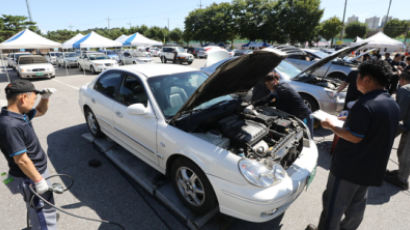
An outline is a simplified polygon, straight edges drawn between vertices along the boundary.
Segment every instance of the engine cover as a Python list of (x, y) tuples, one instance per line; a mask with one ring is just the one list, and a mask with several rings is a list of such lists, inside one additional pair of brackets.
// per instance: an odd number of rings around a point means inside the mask
[(234, 142), (240, 145), (248, 144), (249, 145), (253, 145), (256, 143), (266, 135), (267, 135), (269, 131), (267, 127), (263, 124), (255, 121), (241, 118), (237, 115), (233, 115), (223, 119), (219, 121), (219, 126), (223, 135), (229, 138)]

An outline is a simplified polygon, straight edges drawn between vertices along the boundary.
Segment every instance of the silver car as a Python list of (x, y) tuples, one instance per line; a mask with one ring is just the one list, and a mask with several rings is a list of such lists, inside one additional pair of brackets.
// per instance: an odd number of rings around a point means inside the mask
[[(353, 47), (348, 47), (326, 57), (310, 66), (302, 71), (289, 62), (288, 59), (283, 60), (274, 70), (280, 74), (282, 79), (290, 84), (302, 97), (307, 105), (312, 111), (321, 110), (334, 114), (342, 110), (344, 104), (346, 93), (343, 91), (336, 95), (336, 91), (342, 82), (338, 79), (328, 78), (320, 78), (310, 73), (324, 66), (330, 61), (336, 58), (344, 55), (358, 48), (357, 46)], [(227, 58), (207, 67), (201, 68), (201, 70), (208, 74), (212, 74), (218, 66), (233, 58)]]
[[(295, 47), (287, 46), (279, 46), (278, 49), (288, 53), (287, 61), (291, 63), (297, 67), (301, 70), (305, 69), (314, 63), (315, 63), (328, 56), (329, 54), (319, 50), (311, 49), (300, 49)], [(347, 62), (340, 58), (336, 58), (317, 69), (312, 73), (320, 77), (324, 77), (338, 79), (345, 79), (351, 71), (355, 69), (358, 66), (350, 62)]]
[(61, 66), (65, 68), (70, 67), (78, 67), (78, 62), (79, 54), (78, 54), (74, 52), (64, 52), (61, 56), (57, 57), (57, 63), (59, 67)]

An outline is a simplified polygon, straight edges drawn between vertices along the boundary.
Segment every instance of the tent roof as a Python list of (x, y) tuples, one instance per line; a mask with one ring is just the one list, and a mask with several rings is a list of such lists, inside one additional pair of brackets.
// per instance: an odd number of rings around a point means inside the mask
[(80, 33), (78, 33), (78, 34), (66, 41), (62, 44), (62, 48), (67, 49), (73, 48), (73, 44), (79, 40), (84, 37), (84, 35)]
[(123, 43), (124, 46), (148, 46), (159, 45), (163, 45), (163, 43), (161, 42), (150, 39), (137, 32), (128, 37)]
[(403, 48), (404, 48), (404, 44), (401, 42), (397, 40), (391, 38), (386, 35), (382, 32), (378, 32), (372, 36), (359, 42), (360, 43), (367, 42), (368, 44), (361, 48), (378, 48), (382, 49), (386, 48), (391, 51), (392, 50), (399, 50)]
[(116, 41), (121, 43), (121, 44), (125, 42), (130, 36), (131, 35), (124, 35), (124, 34), (120, 36), (116, 39), (114, 40)]
[(33, 32), (28, 29), (26, 29), (19, 32), (0, 44), (0, 49), (44, 49), (57, 48), (61, 47), (61, 44), (57, 42), (52, 41), (41, 36)]
[(119, 42), (117, 42), (102, 36), (92, 31), (79, 40), (73, 44), (73, 48), (96, 48), (115, 47), (119, 47), (123, 45)]

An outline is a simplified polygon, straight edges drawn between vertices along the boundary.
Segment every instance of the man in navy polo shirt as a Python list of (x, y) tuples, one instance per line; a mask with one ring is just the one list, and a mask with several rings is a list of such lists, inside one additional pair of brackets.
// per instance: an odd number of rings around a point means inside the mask
[[(33, 84), (26, 80), (16, 80), (6, 86), (5, 91), (8, 103), (7, 107), (3, 107), (0, 114), (0, 148), (8, 162), (9, 168), (9, 185), (12, 189), (20, 192), (26, 202), (28, 211), (28, 216), (33, 229), (56, 229), (56, 214), (55, 210), (47, 205), (44, 205), (42, 201), (35, 197), (31, 206), (30, 203), (32, 195), (28, 185), (33, 184), (36, 191), (52, 203), (54, 202), (52, 193), (45, 179), (47, 172), (47, 157), (41, 146), (30, 121), (35, 117), (43, 116), (48, 111), (48, 101), (50, 96), (55, 90), (50, 88), (40, 91), (36, 90)], [(38, 93), (43, 95), (38, 105), (34, 108)]]
[(391, 75), (391, 68), (387, 62), (379, 60), (369, 60), (360, 65), (358, 70), (357, 87), (363, 94), (351, 109), (343, 127), (337, 127), (329, 120), (323, 121), (321, 126), (334, 132), (340, 139), (336, 147), (331, 164), (326, 190), (323, 194), (323, 210), (320, 219), (318, 228), (310, 224), (306, 229), (335, 230), (350, 230), (357, 229), (362, 221), (366, 204), (368, 187), (382, 185), (385, 172), (399, 121), (399, 106), (384, 89)]

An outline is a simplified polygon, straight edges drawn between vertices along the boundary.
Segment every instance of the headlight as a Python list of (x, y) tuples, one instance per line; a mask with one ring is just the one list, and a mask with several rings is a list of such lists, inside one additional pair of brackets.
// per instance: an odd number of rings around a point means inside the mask
[(335, 92), (331, 91), (326, 91), (327, 95), (332, 99), (334, 98), (335, 94)]
[(259, 187), (268, 187), (272, 186), (276, 182), (281, 181), (285, 176), (285, 170), (281, 166), (277, 164), (273, 165), (272, 169), (269, 169), (264, 165), (254, 160), (244, 159), (239, 161), (238, 166), (241, 173), (248, 182)]
[(103, 64), (95, 64), (95, 66), (103, 66)]

